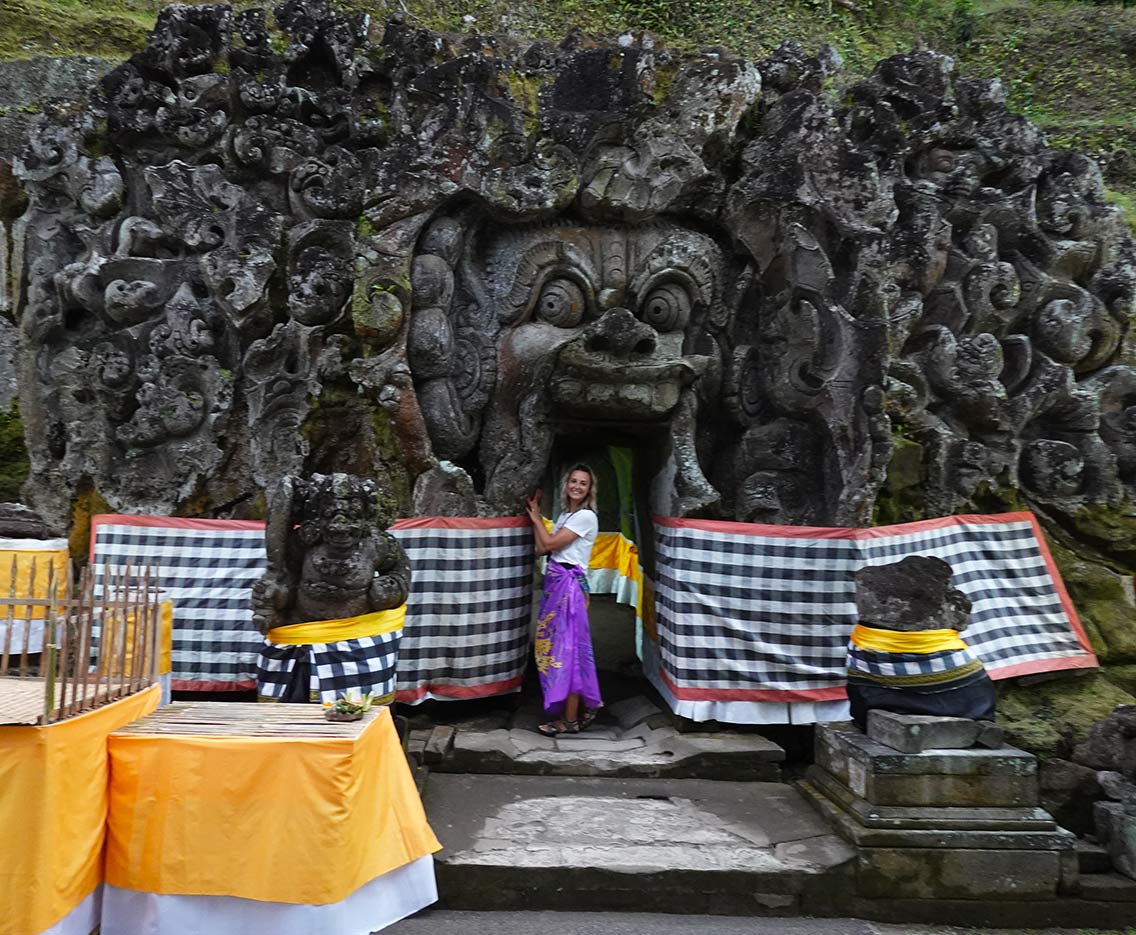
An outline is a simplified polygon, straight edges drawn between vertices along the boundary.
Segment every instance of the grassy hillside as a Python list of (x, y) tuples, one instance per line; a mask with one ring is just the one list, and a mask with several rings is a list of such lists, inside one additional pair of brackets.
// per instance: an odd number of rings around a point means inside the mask
[[(1089, 151), (1103, 162), (1111, 185), (1123, 193), (1136, 193), (1136, 24), (1136, 10), (1116, 3), (1066, 0), (679, 0), (529, 0), (523, 5), (511, 0), (338, 0), (342, 8), (370, 12), (376, 38), (389, 12), (401, 11), (429, 27), (453, 31), (507, 31), (555, 39), (573, 28), (613, 36), (627, 29), (648, 29), (676, 48), (725, 46), (754, 58), (769, 53), (785, 38), (794, 38), (809, 48), (828, 41), (845, 57), (847, 75), (863, 74), (879, 58), (923, 44), (954, 54), (965, 74), (1002, 77), (1014, 105), (1048, 130), (1053, 142)], [(0, 0), (0, 59), (48, 55), (87, 54), (124, 58), (142, 43), (158, 10), (169, 0)], [(237, 8), (262, 4), (238, 0)]]

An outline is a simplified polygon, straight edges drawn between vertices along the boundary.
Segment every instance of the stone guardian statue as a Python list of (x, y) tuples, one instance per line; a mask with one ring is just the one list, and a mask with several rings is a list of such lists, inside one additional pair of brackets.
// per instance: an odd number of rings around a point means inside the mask
[(385, 518), (380, 516), (377, 485), (372, 481), (337, 473), (283, 478), (271, 493), (266, 528), (267, 571), (253, 587), (253, 621), (266, 636), (258, 666), (258, 693), (262, 701), (316, 702), (333, 702), (340, 697), (372, 695), (377, 702), (393, 700), (395, 668), (410, 581), (409, 561), (399, 542), (385, 530)]
[(876, 709), (902, 714), (994, 720), (995, 690), (981, 660), (974, 655), (959, 635), (969, 622), (971, 602), (963, 592), (951, 585), (952, 567), (941, 559), (925, 556), (910, 556), (897, 563), (865, 567), (856, 573), (856, 600), (860, 623), (852, 631), (847, 654), (848, 690), (852, 719), (863, 731), (869, 710)]

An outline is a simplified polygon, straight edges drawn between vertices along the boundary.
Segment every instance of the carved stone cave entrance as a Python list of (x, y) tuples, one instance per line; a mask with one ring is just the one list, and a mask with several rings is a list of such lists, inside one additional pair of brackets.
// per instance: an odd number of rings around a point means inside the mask
[[(575, 463), (587, 463), (597, 476), (600, 535), (621, 533), (636, 545), (645, 577), (654, 577), (654, 513), (652, 491), (668, 461), (670, 445), (669, 428), (665, 425), (636, 426), (631, 429), (591, 423), (576, 423), (559, 428), (542, 485), (542, 508), (545, 515), (554, 518), (560, 513), (559, 491), (565, 474)], [(597, 666), (606, 690), (613, 679), (624, 691), (644, 685), (636, 647), (636, 610), (633, 604), (621, 602), (613, 593), (593, 593), (589, 607), (589, 620)]]

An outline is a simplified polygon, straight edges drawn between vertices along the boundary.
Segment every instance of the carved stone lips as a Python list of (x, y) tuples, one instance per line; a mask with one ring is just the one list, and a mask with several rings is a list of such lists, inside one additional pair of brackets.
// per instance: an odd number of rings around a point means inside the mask
[(642, 362), (600, 353), (584, 353), (573, 348), (561, 353), (555, 376), (614, 384), (641, 384), (650, 386), (662, 383), (678, 382), (684, 386), (694, 382), (706, 369), (710, 359), (700, 356), (694, 356)]

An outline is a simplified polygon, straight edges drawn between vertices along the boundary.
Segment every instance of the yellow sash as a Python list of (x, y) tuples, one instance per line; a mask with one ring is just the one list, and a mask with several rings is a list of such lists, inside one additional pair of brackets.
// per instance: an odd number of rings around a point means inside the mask
[(905, 653), (916, 653), (923, 654), (951, 650), (968, 649), (967, 645), (959, 636), (957, 630), (949, 629), (903, 632), (872, 628), (858, 624), (852, 631), (851, 641), (857, 648), (880, 652)]
[(354, 617), (334, 620), (316, 621), (273, 628), (265, 636), (270, 642), (280, 645), (298, 645), (331, 643), (389, 633), (403, 627), (406, 614), (406, 603), (395, 608)]

